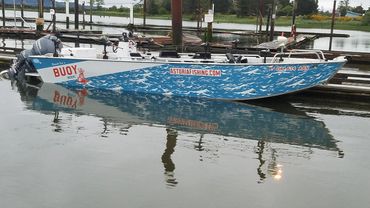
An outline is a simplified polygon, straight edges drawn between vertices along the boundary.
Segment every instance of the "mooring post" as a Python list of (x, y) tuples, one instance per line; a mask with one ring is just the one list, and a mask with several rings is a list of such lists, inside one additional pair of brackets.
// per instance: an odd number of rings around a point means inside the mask
[(182, 45), (182, 0), (171, 0), (171, 4), (172, 22), (172, 37), (173, 45), (180, 46)]
[[(207, 42), (211, 42), (213, 38), (213, 19), (210, 21), (208, 21), (207, 28)], [(214, 8), (213, 0), (209, 0), (210, 6), (209, 4), (210, 8), (208, 14), (213, 16), (212, 18), (214, 18)]]
[(5, 0), (3, 0), (1, 1), (2, 5), (2, 13), (3, 27), (5, 27), (6, 26), (5, 21), (6, 23), (5, 18)]
[(85, 29), (85, 2), (84, 0), (82, 4), (83, 18), (83, 29)]
[(259, 23), (259, 33), (263, 32), (262, 31), (262, 27), (264, 14), (264, 0), (259, 0), (259, 18), (260, 16)]
[(147, 0), (144, 0), (143, 7), (143, 24), (144, 28), (146, 25), (146, 16), (147, 4)]
[(329, 51), (333, 50), (332, 49), (332, 47), (333, 33), (335, 21), (336, 11), (336, 0), (334, 0), (333, 7), (332, 16), (331, 29), (330, 38), (329, 47)]
[(200, 28), (201, 14), (200, 0), (198, 0), (197, 3), (197, 29), (199, 32)]
[(17, 28), (17, 23), (16, 10), (16, 5), (15, 0), (13, 0), (13, 4), (14, 8), (13, 7), (14, 11), (14, 27)]
[(53, 9), (52, 18), (53, 23), (52, 32), (55, 33), (56, 31), (56, 4), (55, 0), (53, 0), (52, 3), (52, 11)]
[(294, 0), (293, 2), (292, 17), (292, 26), (295, 25), (296, 25), (296, 11), (297, 5), (296, 1), (298, 0)]
[(74, 0), (74, 5), (75, 19), (74, 21), (75, 25), (75, 29), (77, 33), (77, 38), (75, 42), (75, 47), (79, 47), (80, 46), (79, 43), (79, 38), (80, 34), (79, 29), (79, 2), (78, 0)]
[(43, 31), (44, 23), (44, 0), (38, 0), (38, 18), (36, 20), (36, 30), (38, 35)]
[(66, 29), (69, 29), (69, 6), (70, 8), (69, 4), (69, 0), (65, 0), (65, 8), (66, 22)]
[(92, 19), (92, 15), (93, 11), (92, 13), (93, 7), (93, 0), (90, 0), (90, 22), (89, 20), (90, 26), (90, 30), (92, 30), (92, 26), (93, 20)]
[(294, 0), (293, 2), (292, 17), (291, 33), (291, 36), (295, 37), (294, 38), (295, 41), (296, 39), (296, 12), (297, 4), (297, 0)]
[(22, 5), (20, 5), (21, 9), (21, 20), (22, 18), (21, 22), (21, 26), (23, 29), (24, 25), (24, 0), (21, 0), (20, 4)]
[(89, 21), (90, 24), (93, 23), (92, 16), (93, 4), (93, 0), (90, 0), (90, 23)]
[(273, 1), (272, 10), (271, 22), (270, 37), (270, 41), (274, 41), (273, 40), (274, 35), (275, 23), (277, 8), (277, 0), (275, 0)]
[(272, 5), (270, 5), (268, 9), (268, 13), (266, 25), (266, 41), (270, 40), (269, 39), (269, 29), (270, 23), (272, 12), (270, 6)]
[(75, 29), (78, 30), (79, 28), (79, 2), (78, 0), (74, 0), (74, 6), (75, 18), (74, 23), (75, 25)]

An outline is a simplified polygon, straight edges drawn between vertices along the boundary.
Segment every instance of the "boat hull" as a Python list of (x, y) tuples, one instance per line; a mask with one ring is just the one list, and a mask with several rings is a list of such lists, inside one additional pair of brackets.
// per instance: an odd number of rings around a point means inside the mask
[(53, 83), (57, 83), (74, 87), (107, 89), (119, 91), (130, 91), (178, 96), (199, 97), (215, 99), (240, 100), (254, 99), (275, 96), (294, 92), (312, 87), (327, 81), (342, 67), (345, 61), (312, 63), (288, 64), (243, 64), (173, 63), (167, 62), (163, 63), (146, 61), (119, 61), (61, 58), (40, 57), (32, 57), (32, 61), (39, 74), (44, 82)]

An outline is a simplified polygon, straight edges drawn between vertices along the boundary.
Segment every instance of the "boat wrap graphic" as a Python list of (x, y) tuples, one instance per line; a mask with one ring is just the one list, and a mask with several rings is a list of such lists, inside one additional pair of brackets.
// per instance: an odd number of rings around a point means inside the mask
[[(68, 60), (64, 62), (59, 58), (55, 59), (51, 58), (34, 58), (33, 62), (41, 76), (44, 82), (58, 83), (74, 87), (108, 89), (118, 91), (130, 91), (169, 95), (212, 98), (219, 99), (230, 99), (239, 100), (260, 98), (284, 94), (297, 91), (315, 86), (326, 81), (333, 76), (336, 72), (343, 64), (343, 62), (328, 62), (309, 64), (293, 64), (249, 65), (213, 64), (196, 64), (141, 62), (107, 61), (82, 60), (73, 62)], [(82, 71), (84, 76), (81, 82), (81, 75)], [(55, 63), (65, 63), (58, 65)]]

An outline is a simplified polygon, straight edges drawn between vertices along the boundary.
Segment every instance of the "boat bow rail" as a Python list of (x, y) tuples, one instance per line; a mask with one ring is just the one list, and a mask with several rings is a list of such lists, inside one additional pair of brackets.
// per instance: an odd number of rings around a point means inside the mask
[[(299, 59), (295, 57), (304, 57), (306, 58), (301, 58), (302, 61), (312, 60), (316, 60), (318, 62), (323, 62), (327, 61), (327, 60), (324, 54), (321, 50), (308, 50), (296, 49), (292, 49), (294, 50), (290, 50), (289, 53), (282, 52), (278, 53), (275, 54), (271, 61), (271, 63), (276, 63), (281, 62), (283, 57), (287, 58), (289, 63), (294, 57), (294, 62), (300, 61), (299, 60)], [(311, 59), (305, 57), (313, 57), (311, 56), (315, 57)], [(285, 59), (284, 62), (287, 62)]]

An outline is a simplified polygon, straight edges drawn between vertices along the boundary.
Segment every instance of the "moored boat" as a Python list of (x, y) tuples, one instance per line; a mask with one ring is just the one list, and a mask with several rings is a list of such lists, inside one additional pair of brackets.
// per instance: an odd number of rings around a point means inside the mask
[[(273, 57), (263, 57), (253, 54), (242, 55), (230, 54), (212, 54), (206, 51), (193, 54), (189, 54), (173, 52), (141, 53), (137, 51), (135, 43), (125, 36), (119, 44), (113, 45), (111, 51), (105, 48), (104, 53), (98, 53), (92, 48), (64, 48), (59, 52), (49, 53), (42, 55), (30, 55), (32, 63), (43, 82), (60, 84), (74, 87), (107, 89), (118, 91), (131, 91), (157, 94), (231, 100), (245, 100), (269, 97), (290, 93), (316, 86), (325, 82), (329, 79), (343, 66), (346, 61), (343, 56), (332, 60), (327, 60), (322, 52), (313, 50), (307, 51), (293, 50), (288, 53), (278, 53)], [(294, 56), (303, 54), (311, 54), (316, 58), (298, 58)]]

